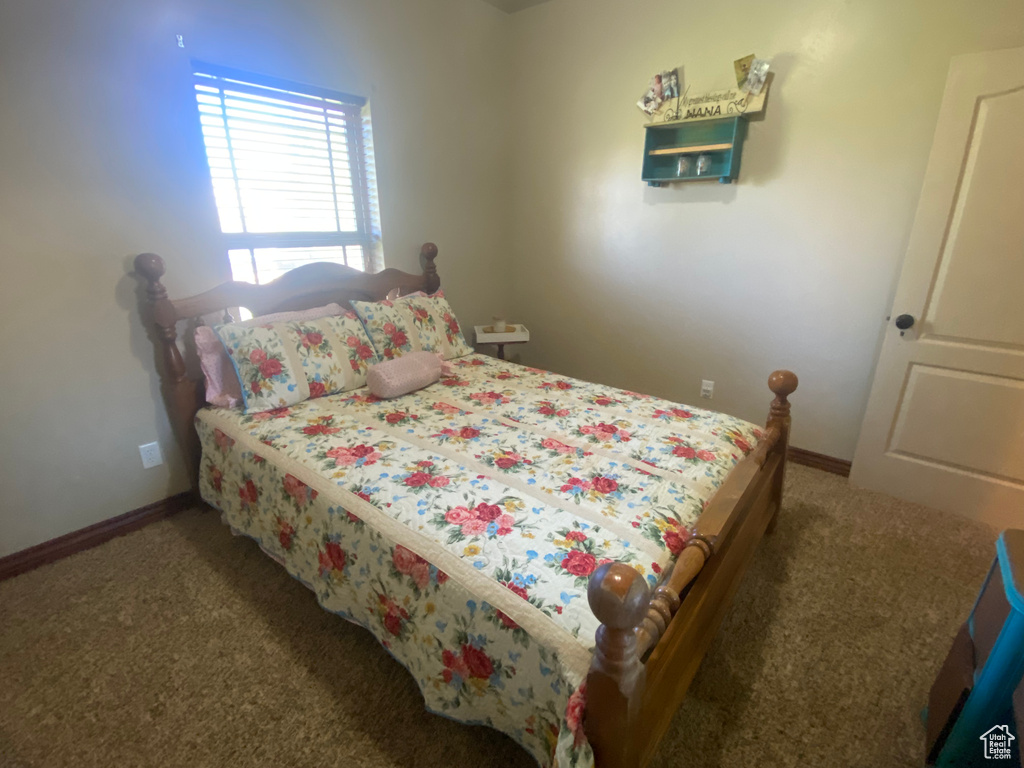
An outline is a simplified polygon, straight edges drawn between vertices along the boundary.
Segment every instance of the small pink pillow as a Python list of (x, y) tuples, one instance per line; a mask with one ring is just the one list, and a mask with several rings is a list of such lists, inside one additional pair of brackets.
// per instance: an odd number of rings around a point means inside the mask
[(390, 399), (419, 390), (439, 380), (442, 372), (443, 360), (434, 352), (418, 351), (404, 354), (400, 357), (370, 366), (366, 378), (367, 386), (372, 394), (383, 399)]
[(240, 383), (236, 372), (222, 344), (213, 329), (206, 325), (195, 328), (195, 343), (205, 381), (205, 394), (207, 402), (212, 405), (230, 408), (236, 408), (242, 404)]
[[(223, 345), (212, 328), (204, 325), (196, 328), (194, 337), (201, 368), (205, 378), (205, 392), (207, 402), (212, 405), (231, 408), (239, 407), (242, 403), (241, 387), (237, 373)], [(323, 317), (343, 314), (346, 310), (336, 302), (323, 306), (300, 311), (284, 312), (255, 317), (249, 320), (239, 322), (237, 325), (248, 327), (273, 323), (314, 320)]]

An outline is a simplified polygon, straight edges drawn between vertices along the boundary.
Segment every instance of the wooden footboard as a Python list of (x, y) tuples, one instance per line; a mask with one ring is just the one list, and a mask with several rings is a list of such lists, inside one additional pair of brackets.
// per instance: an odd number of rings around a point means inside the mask
[(596, 570), (587, 591), (591, 608), (602, 625), (597, 632), (595, 653), (587, 681), (585, 731), (594, 751), (598, 768), (641, 768), (649, 762), (671, 721), (727, 611), (732, 598), (764, 532), (773, 529), (780, 506), (790, 426), (789, 395), (797, 389), (797, 376), (790, 371), (775, 371), (768, 380), (774, 395), (765, 435), (753, 452), (739, 462), (708, 504), (697, 523), (695, 532), (660, 587), (651, 596), (644, 579), (635, 569), (620, 563), (609, 563)]

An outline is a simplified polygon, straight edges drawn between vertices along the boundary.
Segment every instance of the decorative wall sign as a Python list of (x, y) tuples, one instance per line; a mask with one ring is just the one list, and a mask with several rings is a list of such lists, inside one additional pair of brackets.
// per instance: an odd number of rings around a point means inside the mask
[(722, 118), (755, 113), (763, 111), (768, 88), (766, 84), (757, 94), (744, 93), (737, 89), (727, 89), (709, 92), (691, 97), (688, 90), (664, 115), (665, 122), (676, 122)]

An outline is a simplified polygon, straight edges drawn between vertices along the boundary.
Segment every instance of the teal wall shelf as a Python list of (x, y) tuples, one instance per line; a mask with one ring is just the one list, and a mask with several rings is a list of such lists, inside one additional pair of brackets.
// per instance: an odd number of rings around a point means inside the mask
[[(747, 121), (742, 117), (736, 116), (722, 119), (657, 123), (647, 124), (642, 171), (642, 180), (655, 187), (674, 182), (716, 180), (722, 183), (731, 183), (738, 178), (742, 146), (746, 132)], [(708, 167), (702, 173), (698, 173), (698, 160), (703, 156)], [(681, 157), (684, 167), (680, 169)]]

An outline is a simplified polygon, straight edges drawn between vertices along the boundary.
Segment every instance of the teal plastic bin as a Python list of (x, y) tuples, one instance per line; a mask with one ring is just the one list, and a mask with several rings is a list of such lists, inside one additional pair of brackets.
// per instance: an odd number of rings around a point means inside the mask
[[(971, 647), (959, 652), (974, 667), (968, 678), (974, 684), (960, 696), (959, 715), (945, 723), (944, 737), (936, 742), (929, 756), (940, 768), (963, 768), (967, 766), (1020, 766), (1018, 736), (1014, 718), (1013, 697), (1024, 672), (1024, 530), (1009, 530), (1002, 533), (997, 542), (995, 559), (966, 624)], [(953, 655), (958, 649), (956, 644), (932, 692), (933, 703), (944, 674), (950, 678)]]

